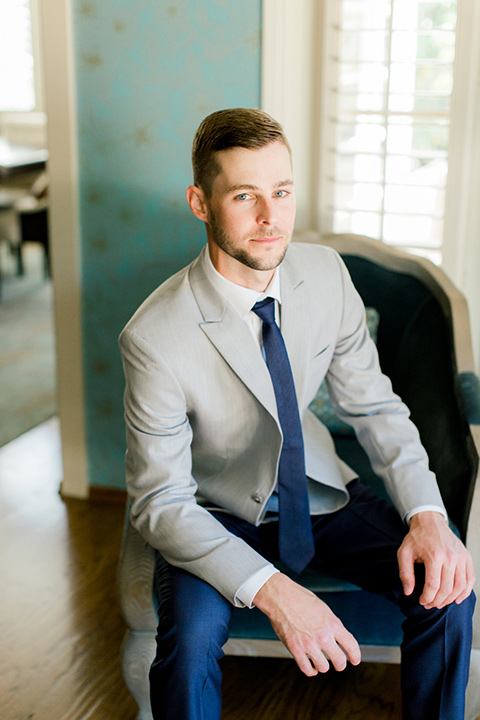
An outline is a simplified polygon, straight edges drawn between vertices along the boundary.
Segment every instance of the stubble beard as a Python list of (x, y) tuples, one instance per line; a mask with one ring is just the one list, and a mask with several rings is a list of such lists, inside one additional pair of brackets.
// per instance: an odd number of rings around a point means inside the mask
[(257, 233), (255, 237), (275, 237), (280, 236), (284, 237), (284, 245), (275, 252), (264, 257), (256, 257), (251, 255), (246, 249), (237, 247), (231, 236), (227, 234), (217, 221), (214, 213), (210, 210), (209, 217), (209, 225), (212, 239), (219, 248), (231, 257), (247, 267), (255, 270), (266, 271), (275, 269), (284, 259), (289, 243), (289, 237), (285, 238), (285, 234), (275, 227), (270, 233), (266, 233), (261, 236)]

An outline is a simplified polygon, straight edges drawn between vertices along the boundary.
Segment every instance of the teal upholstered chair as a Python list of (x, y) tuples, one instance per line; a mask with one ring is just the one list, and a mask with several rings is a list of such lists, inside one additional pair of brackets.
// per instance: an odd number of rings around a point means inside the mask
[[(397, 252), (376, 241), (356, 236), (327, 236), (320, 241), (336, 248), (342, 255), (371, 316), (371, 329), (376, 339), (383, 371), (391, 378), (395, 390), (409, 406), (437, 477), (452, 523), (471, 551), (480, 577), (480, 532), (470, 518), (478, 516), (480, 502), (476, 482), (479, 470), (480, 438), (480, 382), (474, 372), (467, 310), (464, 298), (440, 270), (429, 262)], [(148, 671), (154, 653), (155, 615), (152, 589), (153, 573), (153, 552), (131, 526), (127, 516), (119, 569), (120, 600), (128, 628), (123, 647), (123, 667), (125, 680), (140, 707), (139, 720), (149, 720)], [(300, 580), (325, 600), (359, 641), (364, 661), (399, 662), (402, 615), (388, 602), (340, 581), (306, 570)], [(224, 649), (226, 654), (289, 657), (289, 653), (275, 636), (268, 620), (257, 610), (234, 609), (230, 627), (230, 638)], [(382, 482), (373, 474), (367, 458), (349, 429), (338, 422), (321, 391), (312, 407), (330, 428), (340, 457), (357, 470), (362, 480), (372, 485), (378, 493), (384, 494)], [(468, 698), (467, 720), (473, 720), (480, 712), (480, 626), (476, 620)], [(314, 234), (295, 239), (319, 243), (320, 238)]]

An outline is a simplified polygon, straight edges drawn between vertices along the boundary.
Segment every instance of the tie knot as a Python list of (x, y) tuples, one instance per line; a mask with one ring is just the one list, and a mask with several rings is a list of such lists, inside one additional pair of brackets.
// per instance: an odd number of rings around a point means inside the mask
[(264, 322), (268, 324), (275, 324), (275, 307), (274, 298), (268, 297), (263, 300), (255, 304), (252, 309), (261, 319)]

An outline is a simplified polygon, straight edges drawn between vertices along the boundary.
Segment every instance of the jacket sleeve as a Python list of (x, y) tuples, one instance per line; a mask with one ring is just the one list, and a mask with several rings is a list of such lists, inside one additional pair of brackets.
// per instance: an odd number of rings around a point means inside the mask
[(125, 392), (125, 416), (127, 435), (126, 474), (127, 489), (131, 500), (131, 522), (151, 546), (157, 549), (169, 563), (187, 570), (208, 582), (234, 604), (243, 605), (236, 597), (237, 590), (255, 573), (272, 566), (246, 543), (227, 531), (208, 510), (198, 504), (195, 496), (197, 485), (192, 475), (192, 432), (187, 411), (187, 401), (174, 373), (165, 360), (152, 350), (147, 340), (133, 329), (125, 329), (120, 337), (120, 342), (126, 383)]
[(368, 455), (374, 471), (384, 482), (388, 493), (403, 519), (415, 508), (425, 505), (435, 505), (445, 511), (434, 473), (429, 470), (427, 454), (421, 443), (418, 431), (409, 418), (409, 410), (392, 389), (390, 380), (381, 372), (376, 346), (370, 337), (366, 326), (364, 305), (352, 282), (344, 263), (338, 256), (343, 288), (343, 311), (335, 349), (326, 379), (332, 402), (339, 418), (352, 426), (360, 443)]

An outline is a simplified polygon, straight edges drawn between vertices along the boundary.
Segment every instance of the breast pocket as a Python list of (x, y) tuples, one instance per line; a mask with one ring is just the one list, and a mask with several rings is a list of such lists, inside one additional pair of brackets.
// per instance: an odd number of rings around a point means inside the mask
[(329, 344), (321, 348), (314, 354), (309, 363), (309, 367), (307, 389), (307, 395), (309, 402), (314, 398), (319, 387), (328, 371), (331, 362), (332, 352), (332, 346)]
[(312, 360), (314, 361), (324, 355), (329, 350), (330, 346), (330, 344), (328, 344), (317, 352), (317, 353), (314, 354)]

